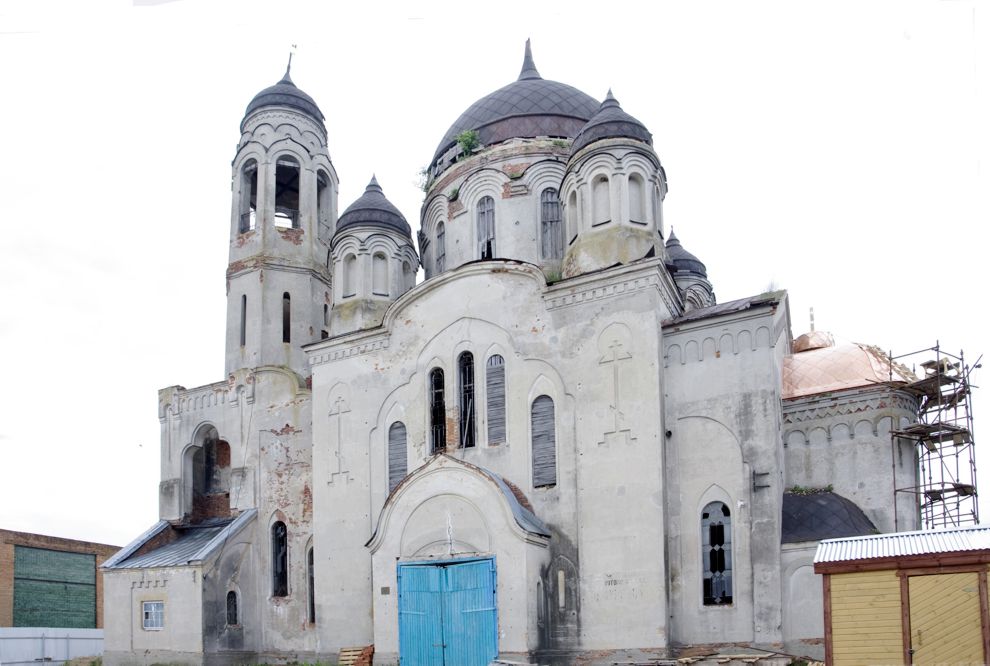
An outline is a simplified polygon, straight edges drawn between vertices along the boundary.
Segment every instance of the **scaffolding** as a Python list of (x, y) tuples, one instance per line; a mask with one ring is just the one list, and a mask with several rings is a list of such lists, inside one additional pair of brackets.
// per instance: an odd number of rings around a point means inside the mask
[(917, 365), (921, 368), (920, 378), (901, 388), (915, 396), (918, 402), (918, 421), (892, 430), (892, 447), (896, 448), (899, 441), (912, 441), (917, 457), (916, 486), (895, 488), (895, 512), (898, 493), (910, 493), (916, 497), (921, 526), (925, 530), (979, 523), (972, 402), (970, 375), (973, 370), (980, 367), (979, 358), (972, 368), (967, 365), (962, 351), (957, 355), (946, 353), (937, 342), (933, 347), (897, 356), (890, 355), (892, 382), (895, 361), (902, 366), (913, 364), (915, 375), (919, 376)]

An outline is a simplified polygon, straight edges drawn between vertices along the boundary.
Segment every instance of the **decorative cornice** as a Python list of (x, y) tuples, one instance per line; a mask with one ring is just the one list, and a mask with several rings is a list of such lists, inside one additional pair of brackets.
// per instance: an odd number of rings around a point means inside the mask
[(309, 364), (313, 366), (353, 357), (388, 348), (390, 342), (389, 335), (380, 332), (375, 339), (367, 340), (358, 344), (331, 349), (311, 353), (309, 359)]
[(814, 396), (797, 400), (783, 402), (783, 423), (793, 425), (821, 419), (885, 410), (898, 410), (913, 414), (917, 413), (917, 403), (915, 398), (909, 394), (885, 387), (852, 389), (841, 394), (832, 394), (828, 397)]
[(611, 298), (652, 288), (657, 291), (670, 313), (680, 312), (680, 305), (674, 296), (676, 289), (659, 260), (652, 260), (648, 262), (638, 262), (574, 277), (556, 283), (547, 289), (544, 296), (547, 309), (552, 310), (574, 305)]

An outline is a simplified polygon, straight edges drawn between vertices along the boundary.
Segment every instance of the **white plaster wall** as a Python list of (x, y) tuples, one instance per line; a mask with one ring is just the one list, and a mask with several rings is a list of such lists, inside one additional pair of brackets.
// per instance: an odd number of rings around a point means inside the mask
[(786, 648), (792, 654), (824, 660), (824, 613), (822, 576), (813, 572), (813, 561), (818, 542), (782, 544), (781, 556), (783, 602), (782, 606), (783, 622), (783, 637)]

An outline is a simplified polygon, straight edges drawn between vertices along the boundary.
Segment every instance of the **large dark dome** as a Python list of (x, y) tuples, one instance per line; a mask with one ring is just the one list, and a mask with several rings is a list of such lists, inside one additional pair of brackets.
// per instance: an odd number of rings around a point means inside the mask
[(542, 79), (535, 66), (527, 39), (524, 63), (518, 80), (485, 96), (470, 106), (449, 128), (439, 145), (432, 161), (433, 164), (454, 144), (458, 135), (467, 130), (477, 130), (481, 146), (496, 144), (511, 138), (534, 138), (540, 136), (574, 138), (582, 128), (598, 111), (599, 103), (590, 96), (566, 84)]
[(280, 106), (293, 108), (304, 113), (317, 122), (319, 126), (324, 128), (324, 116), (313, 98), (295, 86), (291, 79), (288, 67), (285, 74), (278, 83), (263, 90), (254, 97), (247, 107), (241, 127), (243, 131), (244, 120), (257, 110), (269, 106)]

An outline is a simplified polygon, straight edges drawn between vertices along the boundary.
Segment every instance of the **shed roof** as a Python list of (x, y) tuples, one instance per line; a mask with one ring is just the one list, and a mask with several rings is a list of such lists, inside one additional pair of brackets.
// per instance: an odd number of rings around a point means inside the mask
[(859, 560), (893, 558), (926, 555), (940, 555), (954, 553), (981, 551), (990, 551), (990, 527), (975, 526), (971, 527), (894, 533), (824, 540), (819, 544), (814, 560), (814, 564), (846, 562)]

